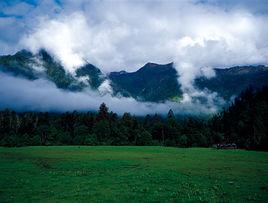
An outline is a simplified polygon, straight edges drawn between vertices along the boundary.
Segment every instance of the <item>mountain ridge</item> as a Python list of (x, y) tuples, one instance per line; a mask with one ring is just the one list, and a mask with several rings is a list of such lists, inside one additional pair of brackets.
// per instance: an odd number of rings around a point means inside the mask
[[(174, 67), (172, 62), (167, 64), (160, 64), (149, 62), (136, 71), (132, 72), (121, 71), (115, 72), (111, 72), (105, 75), (99, 68), (88, 62), (76, 70), (74, 74), (68, 73), (60, 63), (51, 55), (46, 50), (41, 49), (36, 55), (26, 50), (22, 50), (12, 55), (0, 56), (0, 71), (19, 77), (23, 77), (30, 80), (35, 80), (39, 78), (44, 78), (55, 83), (57, 87), (63, 89), (71, 91), (83, 91), (86, 87), (98, 91), (98, 89), (105, 80), (109, 80), (114, 96), (132, 97), (139, 101), (162, 102), (169, 100), (174, 101), (179, 101), (182, 96), (182, 92), (178, 80), (179, 75)], [(249, 86), (256, 88), (263, 86), (268, 85), (268, 67), (261, 65), (253, 66), (236, 66), (224, 69), (218, 68), (214, 68), (216, 75), (211, 78), (200, 77), (195, 79), (194, 86), (198, 89), (202, 90), (206, 89), (212, 92), (217, 92), (217, 94), (227, 100), (236, 95)]]

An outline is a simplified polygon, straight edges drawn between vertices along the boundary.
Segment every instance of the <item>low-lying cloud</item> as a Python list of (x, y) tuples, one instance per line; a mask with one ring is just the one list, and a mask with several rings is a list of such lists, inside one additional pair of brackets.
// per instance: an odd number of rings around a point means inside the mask
[(142, 115), (155, 113), (166, 114), (169, 109), (173, 109), (175, 113), (184, 114), (207, 114), (216, 112), (218, 107), (214, 102), (210, 101), (205, 105), (200, 105), (199, 101), (179, 103), (169, 102), (161, 103), (139, 102), (132, 98), (121, 97), (123, 98), (113, 97), (109, 94), (101, 95), (91, 90), (86, 90), (83, 92), (75, 92), (65, 91), (56, 87), (55, 84), (49, 81), (42, 79), (31, 81), (21, 78), (14, 77), (6, 74), (0, 73), (0, 109), (9, 108), (19, 111), (55, 111), (60, 112), (77, 110), (80, 111), (96, 111), (102, 102), (106, 103), (110, 110), (122, 114), (125, 112), (129, 112), (136, 115)]

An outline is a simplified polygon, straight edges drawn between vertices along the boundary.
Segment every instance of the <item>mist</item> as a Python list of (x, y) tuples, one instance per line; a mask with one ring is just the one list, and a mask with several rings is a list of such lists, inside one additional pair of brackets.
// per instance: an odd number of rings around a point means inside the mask
[(211, 102), (206, 105), (202, 105), (196, 101), (196, 103), (191, 102), (179, 103), (169, 102), (161, 103), (139, 102), (132, 98), (120, 97), (113, 97), (109, 94), (102, 95), (89, 89), (82, 92), (75, 92), (65, 91), (56, 87), (55, 84), (49, 81), (42, 79), (31, 81), (26, 79), (14, 77), (6, 74), (0, 73), (0, 109), (10, 108), (19, 111), (41, 111), (60, 112), (77, 110), (78, 111), (97, 111), (101, 103), (105, 103), (111, 111), (121, 114), (128, 112), (135, 115), (155, 114), (153, 113), (166, 114), (171, 108), (175, 113), (182, 114), (195, 114), (195, 115), (216, 113), (218, 106)]

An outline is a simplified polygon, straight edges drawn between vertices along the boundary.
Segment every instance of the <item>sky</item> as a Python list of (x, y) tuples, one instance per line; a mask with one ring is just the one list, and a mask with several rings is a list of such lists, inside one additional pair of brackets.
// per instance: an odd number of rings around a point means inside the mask
[[(105, 73), (122, 70), (134, 71), (141, 67), (148, 62), (161, 63), (161, 64), (173, 62), (180, 76), (178, 80), (184, 93), (183, 103), (192, 102), (193, 98), (208, 94), (195, 89), (193, 82), (195, 78), (200, 76), (215, 77), (213, 67), (223, 68), (237, 65), (268, 64), (268, 1), (264, 0), (167, 0), (163, 1), (141, 0), (126, 1), (120, 0), (0, 0), (0, 55), (12, 54), (21, 49), (28, 49), (36, 53), (40, 48), (44, 48), (63, 64), (67, 72), (73, 74), (77, 68), (87, 62), (94, 64)], [(216, 95), (212, 92), (209, 96)]]

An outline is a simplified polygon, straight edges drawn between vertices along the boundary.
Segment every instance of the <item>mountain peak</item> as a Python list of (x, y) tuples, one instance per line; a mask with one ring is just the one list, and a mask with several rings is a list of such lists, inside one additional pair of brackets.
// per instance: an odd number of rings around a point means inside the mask
[(20, 57), (24, 57), (28, 58), (33, 57), (33, 54), (29, 51), (25, 49), (23, 49), (15, 53), (15, 56)]
[(155, 63), (149, 62), (147, 63), (142, 67), (148, 67), (149, 68), (154, 67), (160, 65)]
[(157, 67), (158, 68), (164, 66), (169, 66), (173, 67), (173, 62), (165, 64), (160, 64), (149, 62), (145, 64), (142, 68), (152, 68)]
[(172, 71), (172, 72), (175, 71), (174, 66), (173, 68), (173, 63), (163, 64), (151, 63), (147, 63), (136, 72), (147, 72), (154, 73), (152, 72)]
[(181, 95), (180, 87), (177, 81), (177, 71), (173, 68), (172, 63), (162, 65), (154, 63), (148, 63), (138, 70), (134, 72), (129, 73), (120, 71), (121, 72), (114, 72), (110, 73), (109, 78), (115, 94), (119, 93), (125, 96), (130, 96), (139, 100), (150, 101), (155, 102), (164, 101), (175, 97), (176, 96)]

